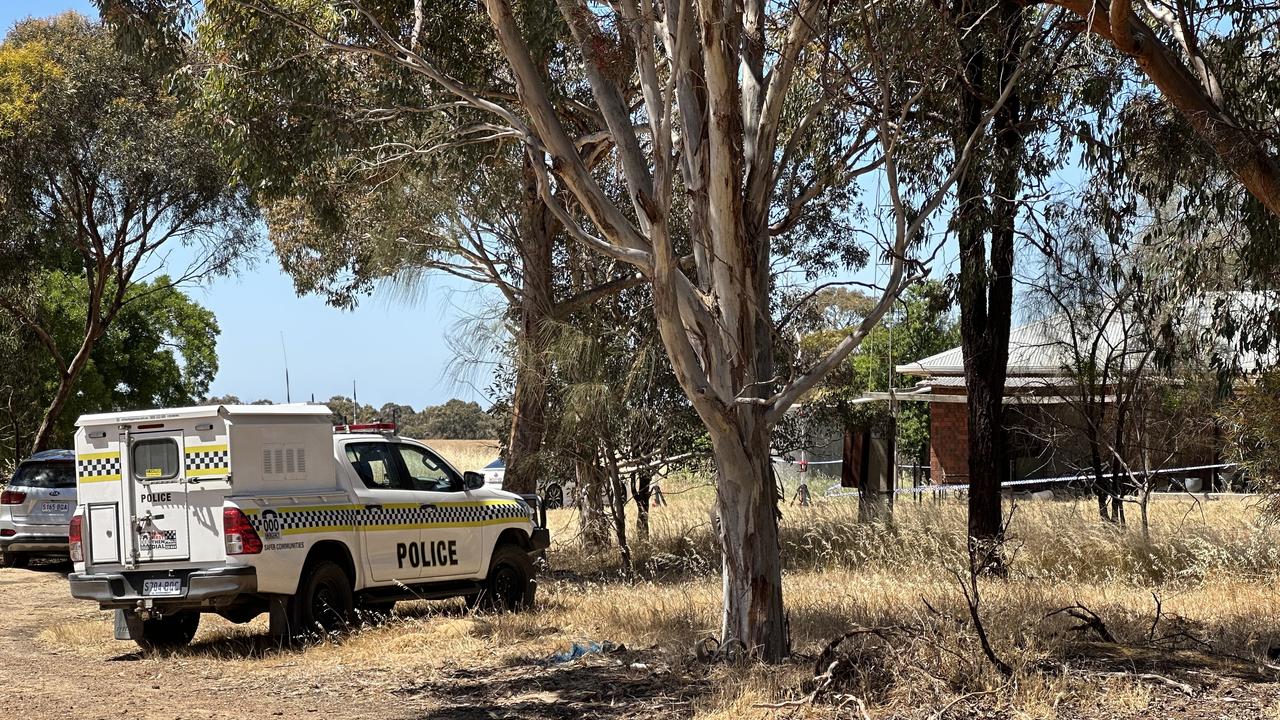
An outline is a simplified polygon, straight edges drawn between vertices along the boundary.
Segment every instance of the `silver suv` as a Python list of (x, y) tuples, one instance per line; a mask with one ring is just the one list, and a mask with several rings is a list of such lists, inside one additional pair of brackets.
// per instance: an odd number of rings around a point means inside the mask
[(36, 454), (19, 464), (13, 477), (0, 493), (0, 564), (6, 567), (25, 567), (32, 556), (67, 557), (69, 524), (77, 506), (76, 476), (73, 450), (48, 450)]

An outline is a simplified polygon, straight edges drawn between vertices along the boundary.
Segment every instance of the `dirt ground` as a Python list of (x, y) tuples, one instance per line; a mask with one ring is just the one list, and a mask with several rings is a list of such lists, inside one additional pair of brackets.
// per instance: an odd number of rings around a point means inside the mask
[[(222, 718), (227, 716), (487, 720), (493, 718), (662, 717), (717, 716), (728, 707), (708, 707), (705, 699), (716, 694), (715, 686), (742, 683), (690, 662), (672, 660), (654, 650), (590, 656), (571, 663), (551, 665), (532, 657), (522, 662), (477, 650), (471, 667), (454, 661), (433, 664), (427, 652), (418, 663), (387, 663), (388, 656), (401, 658), (413, 630), (403, 626), (367, 630), (329, 648), (285, 649), (270, 646), (261, 619), (242, 631), (207, 615), (196, 643), (187, 651), (164, 657), (142, 657), (131, 643), (112, 641), (110, 615), (68, 597), (64, 565), (46, 565), (27, 570), (0, 570), (0, 670), (6, 678), (4, 716), (15, 718), (135, 718), (140, 720)], [(1276, 718), (1280, 688), (1275, 677), (1249, 662), (1234, 666), (1197, 657), (1121, 655), (1114, 646), (1081, 644), (1079, 656), (1067, 663), (1093, 675), (1100, 696), (1119, 693), (1130, 701), (1090, 704), (1077, 694), (1052, 708), (1015, 708), (994, 694), (959, 697), (951, 706), (869, 715), (828, 703), (749, 708), (743, 716), (792, 718), (825, 717), (998, 718), (1161, 718), (1165, 720), (1255, 719)], [(1186, 687), (1177, 688), (1160, 681), (1134, 682), (1135, 674), (1156, 672)], [(427, 618), (435, 626), (472, 622), (444, 614)], [(794, 688), (800, 698), (806, 689), (803, 680)], [(1117, 669), (1129, 677), (1108, 678)]]
[[(264, 616), (242, 627), (205, 615), (193, 646), (172, 655), (146, 656), (112, 637), (111, 615), (68, 595), (65, 564), (0, 570), (0, 717), (18, 720), (84, 718), (156, 720), (236, 717), (417, 720), (494, 720), (508, 718), (638, 720), (727, 720), (841, 718), (860, 720), (1218, 720), (1280, 720), (1280, 538), (1256, 528), (1242, 508), (1216, 502), (1189, 514), (1178, 505), (1160, 509), (1159, 543), (1148, 545), (1098, 525), (1068, 503), (1020, 510), (1016, 577), (984, 584), (982, 616), (998, 653), (1017, 669), (1012, 677), (1001, 676), (983, 656), (946, 558), (963, 556), (963, 548), (929, 540), (963, 535), (963, 505), (899, 509), (892, 553), (879, 530), (856, 522), (856, 507), (835, 504), (787, 514), (783, 544), (790, 561), (786, 588), (794, 657), (779, 666), (703, 664), (693, 646), (716, 632), (720, 589), (704, 505), (673, 493), (673, 503), (654, 516), (654, 544), (644, 546), (638, 561), (653, 577), (628, 583), (608, 571), (610, 556), (583, 553), (568, 509), (551, 517), (555, 541), (534, 613), (473, 616), (459, 602), (401, 603), (394, 620), (307, 647), (281, 648), (270, 641)], [(830, 640), (861, 628), (841, 649), (841, 664), (828, 684), (814, 679)], [(1112, 642), (1055, 609), (1083, 602), (1104, 620)], [(552, 657), (575, 643), (608, 640), (628, 647), (564, 662)]]
[(32, 570), (0, 569), (0, 671), (5, 675), (4, 715), (15, 718), (135, 718), (140, 720), (224, 718), (235, 712), (257, 717), (362, 717), (419, 718), (429, 709), (426, 703), (386, 691), (370, 691), (359, 672), (341, 671), (316, 672), (300, 666), (286, 652), (248, 668), (241, 663), (228, 663), (203, 652), (160, 658), (143, 658), (131, 643), (116, 642), (93, 654), (62, 648), (48, 636), (55, 628), (93, 624), (109, 639), (111, 614), (98, 611), (93, 604), (72, 599), (68, 593), (64, 566), (34, 566)]
[[(203, 616), (201, 630), (190, 649), (160, 658), (141, 655), (132, 643), (112, 640), (111, 615), (69, 596), (65, 576), (67, 565), (35, 565), (29, 570), (0, 569), (0, 672), (5, 678), (3, 716), (26, 720), (75, 718), (128, 718), (140, 720), (223, 718), (231, 716), (411, 719), (638, 717), (689, 715), (689, 701), (654, 690), (654, 683), (665, 685), (666, 669), (641, 662), (643, 655), (628, 652), (625, 658), (598, 655), (547, 668), (542, 657), (515, 664), (493, 652), (477, 654), (473, 666), (453, 661), (434, 663), (426, 652), (417, 661), (403, 662), (403, 646), (414, 638), (409, 622), (355, 633), (340, 643), (296, 649), (271, 646), (263, 617), (241, 630), (213, 616)], [(426, 620), (437, 626), (474, 622), (445, 614)], [(679, 693), (697, 690), (700, 681), (684, 679), (674, 684)], [(399, 646), (380, 655), (378, 644)]]

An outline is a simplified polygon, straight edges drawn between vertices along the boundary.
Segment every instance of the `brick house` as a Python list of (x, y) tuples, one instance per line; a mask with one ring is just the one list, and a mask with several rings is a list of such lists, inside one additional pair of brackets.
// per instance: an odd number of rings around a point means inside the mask
[[(1116, 385), (1099, 384), (1084, 390), (1067, 371), (1075, 350), (1062, 340), (1064, 319), (1060, 314), (1011, 329), (1005, 393), (1007, 447), (1013, 480), (1060, 478), (1080, 475), (1089, 465), (1089, 444), (1081, 437), (1083, 397), (1106, 422), (1115, 417)], [(968, 424), (962, 348), (956, 347), (929, 357), (895, 366), (898, 373), (918, 380), (913, 387), (897, 390), (893, 397), (899, 402), (929, 402), (930, 438), (928, 463), (931, 484), (962, 484), (968, 482)], [(1217, 439), (1210, 433), (1191, 442), (1180, 443), (1176, 451), (1160, 458), (1161, 479), (1190, 487), (1215, 482), (1214, 466), (1219, 458)], [(1123, 365), (1140, 355), (1131, 339), (1127, 339), (1122, 316), (1102, 331), (1093, 351), (1095, 362), (1102, 363), (1104, 354), (1116, 363), (1119, 377), (1130, 370)], [(1131, 456), (1125, 459), (1135, 466), (1140, 460)], [(887, 393), (873, 393), (877, 399), (887, 399)]]

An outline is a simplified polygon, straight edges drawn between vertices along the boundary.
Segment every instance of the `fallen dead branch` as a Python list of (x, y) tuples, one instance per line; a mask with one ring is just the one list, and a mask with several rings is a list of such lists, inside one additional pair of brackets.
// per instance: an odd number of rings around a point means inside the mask
[(1178, 681), (1165, 676), (1153, 673), (1135, 673), (1120, 671), (1101, 671), (1078, 669), (1066, 669), (1066, 672), (1091, 677), (1128, 679), (1155, 683), (1178, 690), (1188, 695), (1195, 695), (1195, 689), (1189, 684)]
[(1078, 603), (1053, 611), (1045, 615), (1044, 620), (1061, 614), (1065, 614), (1074, 619), (1079, 620), (1080, 624), (1069, 629), (1073, 631), (1080, 632), (1091, 630), (1098, 634), (1102, 641), (1115, 644), (1116, 640), (1103, 621), (1095, 612), (1082, 604)]

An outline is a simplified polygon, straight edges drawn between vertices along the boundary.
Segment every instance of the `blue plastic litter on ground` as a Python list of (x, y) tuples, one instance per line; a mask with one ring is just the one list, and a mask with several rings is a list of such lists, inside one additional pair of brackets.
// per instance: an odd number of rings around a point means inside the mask
[(568, 650), (551, 655), (547, 660), (551, 663), (567, 663), (590, 654), (594, 654), (618, 652), (625, 650), (625, 646), (609, 641), (602, 642), (574, 643)]

